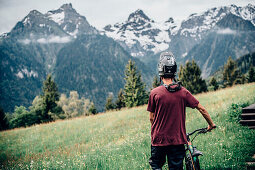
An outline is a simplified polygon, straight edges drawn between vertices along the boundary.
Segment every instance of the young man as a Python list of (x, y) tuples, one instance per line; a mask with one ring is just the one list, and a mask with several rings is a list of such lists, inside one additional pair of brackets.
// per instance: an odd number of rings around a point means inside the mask
[(159, 64), (158, 65), (159, 75), (164, 84), (152, 90), (150, 94), (147, 110), (150, 112), (151, 130), (151, 157), (149, 161), (152, 169), (161, 169), (165, 162), (167, 157), (168, 162), (168, 166), (170, 170), (175, 169), (183, 169), (183, 161), (185, 154), (185, 148), (184, 146), (187, 142), (186, 136), (185, 121), (185, 113), (186, 107), (196, 108), (203, 116), (209, 125), (208, 126), (208, 131), (216, 127), (206, 110), (192, 94), (178, 83), (174, 83), (175, 78), (177, 69), (176, 61), (172, 53), (168, 52), (163, 52), (160, 56)]

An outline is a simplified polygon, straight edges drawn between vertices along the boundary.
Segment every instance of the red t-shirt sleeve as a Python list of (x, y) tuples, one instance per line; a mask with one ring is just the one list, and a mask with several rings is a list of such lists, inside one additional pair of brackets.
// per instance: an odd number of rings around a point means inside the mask
[(198, 106), (199, 102), (187, 89), (186, 96), (186, 106), (194, 109), (194, 108)]
[(154, 113), (155, 113), (155, 110), (156, 104), (154, 99), (154, 95), (151, 93), (149, 97), (147, 111)]

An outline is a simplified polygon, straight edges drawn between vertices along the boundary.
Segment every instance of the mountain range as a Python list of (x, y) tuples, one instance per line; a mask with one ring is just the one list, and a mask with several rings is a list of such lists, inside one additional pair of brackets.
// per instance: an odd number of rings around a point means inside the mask
[(48, 73), (52, 73), (59, 87), (59, 92), (68, 94), (71, 89), (77, 91), (80, 95), (93, 101), (100, 112), (104, 109), (105, 100), (110, 93), (116, 96), (120, 88), (124, 87), (124, 74), (125, 66), (130, 59), (135, 61), (138, 68), (141, 72), (148, 89), (150, 88), (153, 75), (156, 75), (156, 66), (159, 55), (162, 51), (169, 50), (173, 52), (177, 59), (178, 64), (183, 64), (188, 60), (195, 59), (202, 70), (203, 77), (206, 78), (223, 65), (230, 55), (235, 59), (245, 54), (250, 53), (255, 51), (255, 6), (250, 4), (244, 7), (238, 7), (234, 5), (224, 7), (212, 8), (200, 14), (192, 14), (185, 20), (177, 24), (171, 16), (166, 22), (157, 22), (150, 18), (140, 9), (130, 14), (127, 20), (123, 22), (105, 26), (103, 30), (99, 30), (89, 24), (86, 18), (78, 13), (72, 6), (72, 4), (65, 4), (56, 10), (51, 10), (44, 14), (36, 10), (32, 10), (27, 16), (16, 24), (10, 32), (0, 36), (0, 49), (1, 65), (0, 81), (1, 89), (0, 104), (5, 111), (12, 112), (15, 106), (23, 105), (29, 106), (35, 96), (40, 94), (42, 83)]
[(135, 61), (137, 66), (141, 71), (145, 81), (148, 85), (153, 79), (149, 75), (153, 73), (147, 66), (138, 59), (133, 57), (111, 38), (104, 35), (100, 35), (98, 30), (89, 24), (84, 16), (82, 16), (75, 11), (71, 4), (65, 4), (58, 9), (50, 11), (45, 14), (35, 10), (31, 11), (24, 19), (17, 23), (10, 32), (1, 36), (0, 41), (1, 71), (1, 77), (0, 79), (1, 89), (0, 105), (7, 111), (13, 111), (14, 106), (23, 105), (27, 107), (31, 104), (35, 96), (40, 94), (43, 80), (45, 79), (47, 74), (51, 73), (59, 87), (59, 92), (69, 94), (69, 91), (74, 90), (78, 92), (80, 96), (88, 98), (94, 102), (98, 111), (103, 111), (105, 100), (109, 94), (113, 94), (117, 96), (118, 92), (124, 85), (124, 73), (125, 67), (129, 60)]
[[(169, 18), (167, 21), (161, 22), (157, 22), (147, 16), (142, 10), (138, 10), (131, 14), (125, 22), (105, 26), (103, 31), (107, 36), (111, 37), (120, 43), (132, 56), (140, 59), (155, 69), (159, 54), (158, 53), (165, 50), (171, 50), (176, 57), (179, 64), (183, 64), (186, 61), (195, 58), (202, 70), (204, 79), (217, 70), (218, 67), (223, 64), (230, 55), (234, 58), (237, 58), (248, 53), (255, 51), (254, 40), (255, 10), (255, 6), (249, 3), (247, 6), (241, 7), (234, 5), (213, 8), (199, 14), (196, 13), (191, 15), (180, 23), (176, 23), (173, 18)], [(218, 37), (227, 38), (229, 41), (231, 38), (237, 40), (232, 43), (231, 47), (227, 44), (222, 48), (220, 44), (221, 51), (219, 48), (215, 48), (219, 43), (215, 43), (215, 47), (207, 43), (207, 39), (210, 39), (211, 35)], [(207, 65), (203, 59), (200, 63), (200, 58), (209, 58), (214, 60), (207, 61)], [(220, 64), (214, 64), (216, 59), (222, 63)], [(244, 35), (246, 38), (239, 39), (239, 37), (243, 37)], [(222, 50), (224, 47), (228, 51)], [(248, 32), (245, 30), (247, 26)], [(231, 17), (232, 19), (228, 21)]]

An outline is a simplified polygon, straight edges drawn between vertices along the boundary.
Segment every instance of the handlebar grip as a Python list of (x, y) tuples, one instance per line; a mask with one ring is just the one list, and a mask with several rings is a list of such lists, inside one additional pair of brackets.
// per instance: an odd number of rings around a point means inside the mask
[(208, 132), (216, 128), (217, 126), (216, 125), (214, 126), (209, 130), (208, 131), (208, 127), (206, 131), (207, 132)]

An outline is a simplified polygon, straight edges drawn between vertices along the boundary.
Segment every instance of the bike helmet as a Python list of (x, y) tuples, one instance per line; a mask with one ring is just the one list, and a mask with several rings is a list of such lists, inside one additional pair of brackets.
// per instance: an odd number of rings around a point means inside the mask
[(160, 77), (170, 78), (174, 78), (176, 75), (177, 70), (177, 66), (176, 61), (174, 55), (170, 52), (164, 52), (162, 53), (161, 53), (158, 65), (158, 72)]

